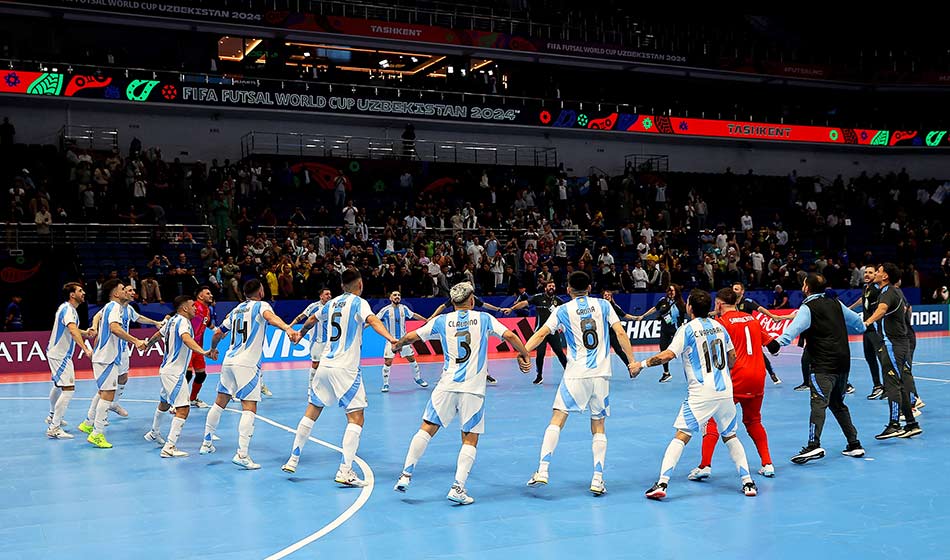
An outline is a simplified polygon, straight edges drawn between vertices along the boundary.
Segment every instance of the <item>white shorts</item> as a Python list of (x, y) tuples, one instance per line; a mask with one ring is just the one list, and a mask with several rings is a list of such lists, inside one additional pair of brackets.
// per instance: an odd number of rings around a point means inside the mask
[(217, 392), (228, 394), (233, 398), (249, 401), (261, 401), (261, 377), (260, 368), (236, 365), (222, 365)]
[(96, 381), (98, 389), (102, 391), (112, 391), (117, 389), (119, 372), (119, 366), (113, 362), (108, 364), (93, 362), (92, 364), (94, 377)]
[(423, 420), (441, 427), (446, 427), (458, 414), (462, 432), (480, 434), (484, 433), (484, 396), (470, 393), (454, 392), (444, 390), (437, 386), (432, 393), (423, 415)]
[(736, 435), (737, 421), (736, 405), (730, 396), (729, 398), (702, 400), (692, 400), (687, 398), (682, 405), (674, 425), (677, 430), (692, 434), (699, 433), (711, 417), (715, 419), (721, 436), (726, 437)]
[(319, 362), (322, 355), (325, 347), (325, 343), (312, 343), (310, 350), (311, 362)]
[(120, 375), (129, 373), (130, 367), (130, 356), (132, 351), (127, 349), (121, 350), (121, 357), (119, 366), (119, 373)]
[(321, 366), (317, 371), (311, 383), (309, 393), (309, 403), (320, 408), (336, 405), (348, 412), (365, 409), (367, 405), (365, 390), (360, 370), (353, 371), (335, 367)]
[(62, 359), (58, 359), (48, 358), (48, 362), (51, 372), (51, 380), (56, 387), (69, 387), (75, 385), (75, 378), (74, 365), (71, 357), (68, 356)]
[(160, 379), (162, 387), (160, 394), (160, 401), (170, 405), (175, 408), (186, 407), (190, 404), (189, 397), (190, 397), (188, 385), (184, 373), (172, 374), (168, 374), (160, 372)]
[[(414, 357), (415, 354), (412, 345), (406, 345), (401, 348), (400, 355), (404, 358)], [(392, 350), (392, 344), (386, 343), (384, 347), (384, 359), (393, 359), (395, 355)]]
[(609, 377), (593, 377), (593, 378), (567, 379), (562, 379), (553, 405), (554, 409), (566, 412), (582, 412), (589, 409), (593, 420), (609, 416)]

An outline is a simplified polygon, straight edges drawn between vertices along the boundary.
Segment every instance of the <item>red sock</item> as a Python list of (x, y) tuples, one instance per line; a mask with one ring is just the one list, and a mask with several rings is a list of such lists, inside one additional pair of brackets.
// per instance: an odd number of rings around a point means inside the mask
[(746, 425), (746, 428), (755, 445), (762, 462), (763, 466), (767, 464), (773, 464), (769, 453), (767, 433), (760, 421), (755, 423)]
[(702, 441), (702, 454), (700, 466), (698, 467), (703, 468), (711, 466), (712, 458), (719, 435), (716, 423), (714, 419), (710, 419), (705, 428)]
[(203, 384), (197, 382), (193, 382), (191, 393), (190, 400), (193, 401), (197, 400), (199, 392)]

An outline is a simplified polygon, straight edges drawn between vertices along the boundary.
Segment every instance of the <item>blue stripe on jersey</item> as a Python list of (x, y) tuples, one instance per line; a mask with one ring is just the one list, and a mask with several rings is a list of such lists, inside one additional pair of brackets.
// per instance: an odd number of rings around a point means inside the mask
[(433, 407), (431, 397), (427, 403), (426, 408), (424, 412), (423, 419), (428, 422), (434, 424), (443, 428), (443, 424), (434, 406)]
[(569, 391), (563, 379), (562, 380), (558, 392), (561, 399), (568, 411), (574, 411), (581, 410), (574, 398)]
[[(586, 312), (580, 315), (582, 323), (586, 321), (593, 323), (592, 317), (593, 317), (591, 304), (586, 296), (583, 296), (577, 300), (578, 308), (587, 310)], [(592, 349), (586, 347), (586, 341), (584, 341), (586, 353), (586, 367), (590, 369), (596, 368), (597, 364), (597, 345)], [(584, 336), (582, 327), (582, 342)]]
[(692, 325), (687, 324), (684, 336), (684, 347), (690, 349), (689, 353), (691, 369), (699, 384), (703, 384), (704, 380), (701, 360), (699, 354), (701, 350), (697, 343), (695, 334)]
[(59, 311), (57, 314), (55, 326), (56, 330), (53, 345), (54, 346), (58, 344), (65, 330), (65, 326), (62, 323), (65, 317), (67, 311), (66, 307), (70, 304), (66, 303), (61, 306)]
[(491, 324), (490, 317), (483, 313), (479, 313), (480, 322), (481, 324), (479, 344), (481, 345), (479, 351), (476, 373), (480, 372), (485, 368), (487, 359), (487, 347)]
[(182, 388), (185, 379), (185, 375), (180, 375), (178, 381), (169, 396), (169, 398), (166, 402), (169, 404), (174, 404), (175, 401)]
[(604, 335), (607, 340), (607, 345), (605, 348), (605, 357), (609, 359), (610, 348), (609, 347), (609, 338), (611, 330), (609, 322), (609, 314), (611, 307), (607, 301), (602, 299), (597, 299), (601, 309), (603, 322)]
[(178, 359), (184, 343), (178, 333), (179, 325), (184, 318), (179, 315), (171, 326), (174, 330), (169, 331), (171, 341), (173, 342), (174, 348), (173, 350), (166, 349), (166, 357), (170, 351), (172, 353), (172, 357), (170, 361), (173, 363)]
[(348, 320), (345, 342), (343, 349), (349, 348), (362, 328), (366, 318), (357, 318), (361, 307), (358, 300), (357, 301), (353, 301), (356, 296), (354, 296), (348, 300), (352, 302), (349, 309), (350, 314)]
[[(445, 328), (447, 315), (439, 315), (434, 321), (430, 333), (430, 337), (438, 336), (441, 341), (445, 342)], [(443, 350), (444, 360), (443, 371), (448, 371), (450, 366), (450, 361), (449, 354), (446, 347)]]
[[(715, 351), (714, 343), (720, 338), (714, 333), (710, 332), (706, 337), (706, 340), (710, 354), (710, 366), (715, 369), (713, 370), (715, 390), (720, 392), (726, 390), (726, 386), (723, 377), (726, 373), (725, 370), (715, 367), (715, 362), (713, 354)], [(702, 318), (701, 322), (705, 330), (710, 331), (716, 330), (711, 320), (707, 318)], [(724, 362), (728, 359), (725, 353), (725, 343), (722, 341), (722, 346), (723, 354), (722, 358)]]
[(99, 326), (100, 326), (99, 340), (96, 349), (101, 349), (106, 346), (112, 334), (110, 328), (109, 329), (108, 317), (116, 303), (114, 302), (110, 302), (102, 309), (102, 319)]
[(466, 324), (456, 329), (456, 339), (458, 346), (456, 355), (460, 357), (465, 356), (465, 361), (461, 362), (454, 374), (453, 381), (458, 382), (464, 382), (466, 377), (466, 369), (471, 356), (471, 336), (468, 337), (469, 347), (466, 351), (462, 345), (464, 338), (459, 334), (471, 331), (468, 324), (469, 320), (468, 310), (458, 311), (457, 322)]
[(482, 419), (484, 412), (484, 400), (483, 398), (482, 405), (478, 411), (469, 419), (463, 425), (461, 429), (462, 432), (470, 432)]
[(571, 324), (568, 312), (566, 306), (558, 306), (556, 313), (558, 323), (564, 327), (564, 336), (567, 343), (570, 357), (572, 361), (577, 359), (577, 348), (575, 339), (571, 329)]
[(244, 340), (242, 345), (247, 346), (249, 342), (255, 339), (258, 331), (260, 328), (260, 323), (257, 319), (259, 315), (261, 304), (259, 301), (251, 305), (249, 309), (249, 313), (246, 314), (246, 319), (252, 323), (250, 332), (246, 340)]
[[(332, 359), (340, 348), (343, 340), (343, 332), (339, 333), (339, 338), (335, 341), (332, 340), (333, 334), (331, 325), (328, 331), (329, 350), (326, 355), (326, 359)], [(340, 303), (346, 304), (351, 294), (349, 293), (345, 293), (340, 296)], [(332, 317), (333, 313), (328, 313), (328, 320)]]
[(116, 364), (111, 362), (106, 368), (104, 368), (103, 372), (97, 380), (97, 386), (101, 388), (103, 384), (108, 377), (112, 370)]
[(66, 356), (62, 361), (52, 379), (54, 383), (58, 383), (62, 375), (65, 370), (69, 360), (71, 360), (71, 356)]
[(354, 382), (344, 395), (343, 395), (339, 401), (339, 406), (345, 409), (355, 397), (361, 385), (362, 381), (361, 373), (358, 369)]

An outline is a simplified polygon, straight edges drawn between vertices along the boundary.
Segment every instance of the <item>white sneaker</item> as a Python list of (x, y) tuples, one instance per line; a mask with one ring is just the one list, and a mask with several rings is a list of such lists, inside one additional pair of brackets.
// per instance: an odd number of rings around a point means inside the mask
[(253, 461), (248, 454), (243, 457), (236, 453), (232, 458), (232, 463), (236, 465), (240, 466), (247, 470), (256, 470), (261, 468), (261, 465), (253, 462)]
[(688, 476), (688, 480), (695, 481), (701, 481), (706, 479), (711, 476), (711, 467), (706, 467), (701, 468), (697, 467), (692, 469)]
[(771, 478), (775, 477), (775, 470), (772, 464), (762, 466), (758, 471), (758, 475), (759, 474), (767, 478)]
[(359, 488), (366, 487), (366, 482), (360, 479), (352, 468), (341, 465), (336, 474), (335, 478), (335, 482), (344, 486)]
[(394, 490), (400, 492), (405, 493), (407, 489), (411, 482), (411, 476), (404, 473), (402, 473), (399, 478), (395, 486), (394, 485)]
[(382, 393), (386, 393), (389, 392), (390, 388), (389, 384), (387, 383), (386, 383), (382, 385), (381, 390)]
[(186, 452), (178, 449), (176, 446), (167, 444), (162, 448), (160, 455), (163, 458), (180, 458), (187, 457), (190, 455)]
[(212, 434), (212, 441), (220, 441), (221, 438), (216, 435), (217, 434)]
[(414, 382), (419, 386), (423, 388), (427, 388), (429, 386), (428, 382), (423, 379), (421, 378), (423, 377), (414, 377)]
[(295, 456), (291, 456), (285, 464), (281, 468), (282, 471), (292, 474), (296, 472), (296, 468), (299, 462), (299, 458)]
[(190, 401), (190, 406), (193, 408), (210, 408), (210, 405), (209, 405), (201, 400), (198, 399)]
[(165, 440), (159, 432), (152, 430), (148, 431), (144, 436), (145, 441), (153, 442), (159, 445), (163, 445), (167, 442)]
[[(68, 427), (68, 424), (64, 419), (60, 421), (60, 428), (64, 428)], [(47, 425), (51, 424), (52, 420), (52, 416), (48, 415), (45, 420), (45, 422)]]
[(534, 473), (527, 483), (527, 486), (532, 487), (536, 487), (542, 485), (546, 485), (548, 482), (548, 473), (546, 472), (543, 473), (539, 471)]
[(447, 499), (461, 505), (470, 505), (475, 501), (473, 497), (468, 496), (464, 487), (455, 482), (447, 495)]
[(53, 439), (73, 439), (74, 437), (72, 434), (68, 433), (61, 428), (63, 427), (52, 427), (52, 426), (46, 430), (46, 434), (48, 438)]
[(595, 495), (602, 495), (606, 493), (606, 489), (605, 484), (602, 478), (598, 477), (594, 477), (591, 482), (589, 490)]
[(914, 405), (914, 408), (919, 410), (923, 408), (927, 405), (926, 404), (923, 400), (918, 397)]
[(116, 413), (119, 417), (128, 417), (129, 415), (128, 411), (123, 407), (117, 403), (113, 403), (110, 407), (109, 410)]
[(266, 385), (262, 383), (261, 386), (261, 392), (263, 396), (271, 397), (274, 395), (273, 394)]
[(211, 454), (215, 453), (216, 449), (213, 444), (207, 442), (203, 442), (198, 453), (203, 455), (207, 454)]

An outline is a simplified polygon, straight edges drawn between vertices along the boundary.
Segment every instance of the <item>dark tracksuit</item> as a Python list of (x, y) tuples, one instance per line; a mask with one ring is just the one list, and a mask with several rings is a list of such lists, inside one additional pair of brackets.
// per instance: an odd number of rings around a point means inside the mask
[[(542, 327), (549, 318), (555, 307), (564, 304), (557, 296), (548, 296), (542, 292), (529, 297), (522, 296), (520, 299), (536, 307), (536, 331)], [(536, 360), (537, 373), (540, 377), (543, 373), (543, 366), (546, 353), (546, 346), (550, 346), (555, 355), (565, 369), (567, 364), (567, 359), (562, 347), (559, 333), (552, 333), (537, 347)]]
[[(618, 357), (621, 359), (625, 366), (629, 365), (629, 361), (620, 345), (616, 334), (612, 328), (610, 328), (609, 333), (610, 345)], [(618, 317), (622, 319), (627, 313), (614, 302), (610, 301), (611, 305)]]
[[(863, 337), (863, 343), (864, 355), (870, 371), (874, 388), (882, 385), (879, 366), (877, 356), (877, 346), (875, 342), (875, 337), (872, 331), (866, 331)], [(880, 289), (872, 282), (865, 285), (862, 301), (863, 309), (863, 317), (866, 321), (872, 315), (876, 309), (880, 295)]]
[[(657, 303), (655, 307), (660, 318), (660, 335), (659, 348), (661, 352), (666, 350), (672, 342), (677, 330), (687, 320), (685, 309), (680, 307), (675, 301), (667, 297), (663, 297)], [(664, 362), (663, 366), (664, 374), (669, 374), (669, 364)]]
[[(737, 310), (752, 315), (761, 306), (753, 300), (744, 297), (736, 304)], [(768, 373), (772, 378), (776, 377), (774, 370), (767, 356), (763, 353), (763, 358), (765, 363), (765, 367)], [(805, 382), (807, 383), (807, 378)]]
[(889, 403), (889, 420), (892, 425), (899, 425), (899, 416), (903, 413), (908, 423), (915, 423), (912, 406), (916, 391), (911, 365), (911, 345), (908, 333), (906, 313), (906, 301), (900, 289), (891, 284), (881, 289), (879, 304), (885, 304), (888, 310), (886, 314), (876, 325), (877, 331), (873, 333), (876, 343), (876, 351), (882, 370), (885, 395)]

